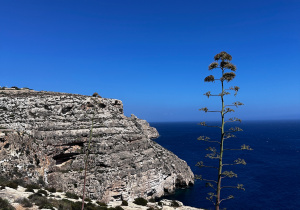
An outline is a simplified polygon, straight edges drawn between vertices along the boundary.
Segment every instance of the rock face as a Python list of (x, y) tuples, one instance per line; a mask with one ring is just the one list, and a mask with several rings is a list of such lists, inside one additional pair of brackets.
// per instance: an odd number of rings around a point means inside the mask
[(82, 195), (86, 153), (88, 149), (90, 134), (92, 134), (89, 151), (86, 190), (86, 196), (106, 202), (113, 200), (132, 200), (137, 197), (158, 197), (168, 192), (172, 192), (177, 187), (183, 187), (194, 184), (194, 176), (186, 162), (180, 159), (171, 152), (163, 148), (151, 139), (158, 137), (158, 132), (144, 120), (139, 119), (133, 115), (129, 117), (123, 116), (123, 103), (119, 100), (71, 94), (48, 92), (0, 90), (0, 175), (7, 175), (13, 178), (21, 178), (28, 182), (36, 182), (43, 183), (47, 186)]

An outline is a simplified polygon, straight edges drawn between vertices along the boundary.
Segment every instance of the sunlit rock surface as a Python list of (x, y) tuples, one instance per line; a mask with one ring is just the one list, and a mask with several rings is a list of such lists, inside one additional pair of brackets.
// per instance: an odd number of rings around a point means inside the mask
[(84, 166), (85, 154), (87, 150), (91, 128), (93, 124), (86, 188), (86, 195), (92, 199), (97, 199), (106, 202), (113, 200), (132, 200), (137, 197), (158, 197), (168, 192), (172, 192), (177, 187), (185, 187), (194, 183), (194, 176), (186, 162), (180, 159), (172, 153), (151, 140), (159, 135), (156, 129), (152, 127), (144, 120), (139, 119), (133, 115), (129, 118), (123, 115), (123, 105), (120, 100), (71, 94), (51, 92), (40, 92), (25, 90), (0, 90), (0, 175), (7, 175), (12, 178), (20, 178), (28, 182), (37, 182), (66, 191), (82, 194), (84, 173)]

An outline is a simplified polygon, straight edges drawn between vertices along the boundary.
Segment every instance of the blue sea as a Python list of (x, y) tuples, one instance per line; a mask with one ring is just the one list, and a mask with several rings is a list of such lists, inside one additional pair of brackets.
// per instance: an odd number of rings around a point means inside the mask
[[(230, 178), (223, 179), (223, 185), (229, 185), (244, 184), (245, 191), (233, 189), (223, 189), (221, 192), (222, 199), (231, 194), (236, 198), (221, 202), (221, 208), (246, 210), (291, 209), (300, 209), (300, 120), (280, 121), (247, 121), (240, 123), (227, 123), (233, 126), (238, 126), (244, 131), (235, 133), (237, 137), (225, 140), (225, 148), (239, 148), (243, 144), (250, 145), (253, 151), (225, 151), (224, 156), (225, 162), (230, 163), (238, 158), (246, 159), (247, 165), (239, 165), (223, 168), (226, 170), (233, 171), (238, 174), (238, 178)], [(202, 161), (208, 165), (217, 163), (204, 156), (209, 152), (204, 149), (210, 146), (218, 146), (211, 143), (196, 140), (200, 136), (210, 136), (208, 137), (219, 139), (220, 133), (219, 129), (215, 128), (202, 127), (195, 122), (177, 122), (169, 123), (150, 123), (150, 125), (156, 128), (161, 136), (155, 141), (167, 149), (174, 153), (180, 158), (186, 161), (194, 173), (200, 175), (208, 179), (216, 179), (216, 173), (215, 169), (203, 168), (199, 168), (195, 166), (198, 161)], [(207, 193), (211, 191), (211, 188), (205, 186), (205, 181), (196, 180), (194, 186), (188, 189), (181, 190), (177, 190), (175, 194), (167, 196), (167, 198), (178, 200), (189, 206), (209, 209), (213, 209), (212, 203), (206, 199)], [(215, 122), (207, 122), (208, 125), (219, 125)]]

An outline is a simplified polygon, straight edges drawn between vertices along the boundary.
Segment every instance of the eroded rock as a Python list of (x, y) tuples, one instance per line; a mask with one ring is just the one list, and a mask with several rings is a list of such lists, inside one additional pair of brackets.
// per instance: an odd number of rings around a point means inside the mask
[(133, 115), (129, 118), (123, 115), (123, 105), (120, 100), (63, 93), (26, 91), (0, 91), (0, 173), (15, 178), (21, 178), (28, 182), (44, 182), (47, 186), (76, 193), (80, 195), (83, 188), (84, 166), (85, 155), (87, 151), (91, 128), (93, 125), (86, 188), (86, 193), (88, 197), (106, 202), (113, 200), (132, 200), (137, 197), (143, 197), (148, 198), (161, 196), (167, 192), (173, 192), (176, 187), (184, 187), (193, 184), (194, 176), (186, 162), (180, 159), (171, 152), (163, 148), (151, 139), (158, 137), (159, 133), (144, 120), (139, 119)]

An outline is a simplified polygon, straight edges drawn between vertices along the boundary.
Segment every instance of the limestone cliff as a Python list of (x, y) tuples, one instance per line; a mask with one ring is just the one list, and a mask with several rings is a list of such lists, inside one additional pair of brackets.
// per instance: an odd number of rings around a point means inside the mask
[(104, 201), (123, 199), (132, 200), (137, 197), (150, 197), (161, 196), (166, 192), (172, 192), (177, 187), (192, 185), (194, 176), (186, 162), (180, 159), (171, 152), (150, 139), (158, 137), (159, 133), (144, 120), (139, 119), (133, 115), (129, 117), (123, 116), (123, 103), (119, 100), (71, 94), (51, 92), (40, 92), (25, 90), (0, 90), (0, 173), (15, 178), (21, 178), (29, 182), (43, 182), (48, 186), (66, 191), (70, 191), (80, 195), (83, 187), (84, 163), (85, 153), (87, 149), (90, 130), (93, 123), (92, 137), (89, 161), (89, 168), (87, 178), (87, 197)]

